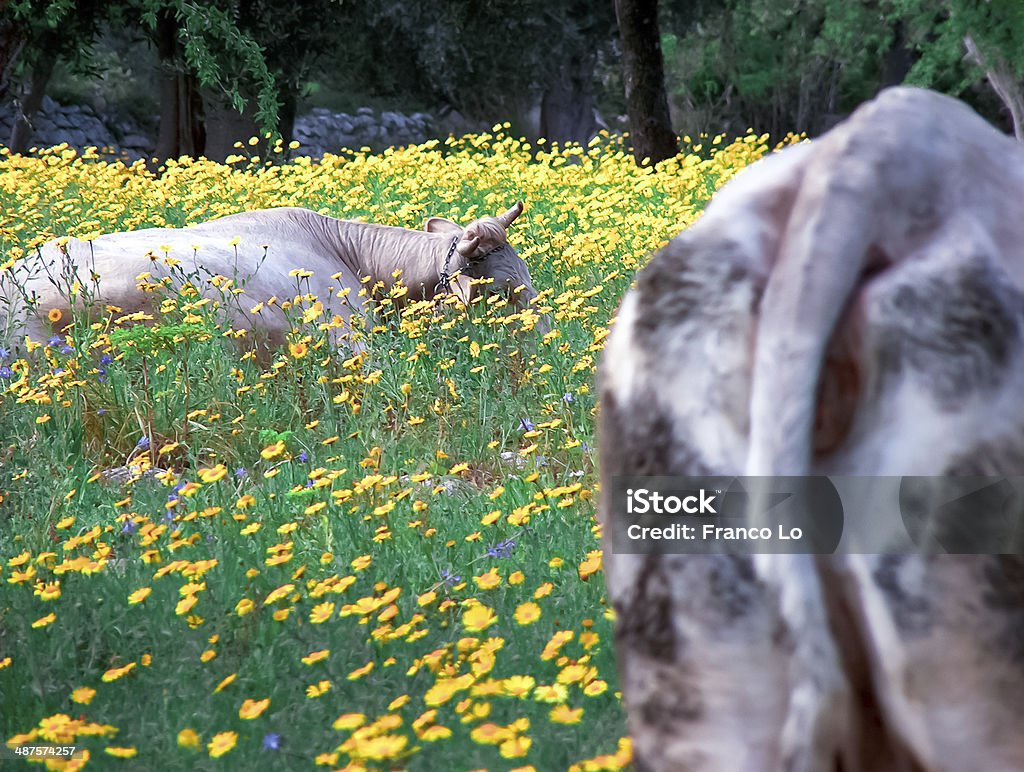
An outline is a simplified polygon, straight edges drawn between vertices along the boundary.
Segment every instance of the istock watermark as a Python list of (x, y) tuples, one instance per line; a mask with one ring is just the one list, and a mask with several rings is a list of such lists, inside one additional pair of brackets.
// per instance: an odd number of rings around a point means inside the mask
[(627, 504), (627, 513), (644, 514), (651, 512), (658, 514), (677, 514), (681, 512), (688, 514), (716, 514), (713, 503), (719, 492), (714, 495), (709, 495), (705, 489), (701, 489), (695, 494), (681, 496), (669, 495), (665, 496), (656, 491), (651, 491), (646, 488), (633, 489), (626, 490)]
[(625, 553), (739, 554), (772, 553), (830, 554), (835, 552), (880, 554), (891, 553), (1024, 554), (1024, 477), (616, 477), (612, 479), (607, 527), (611, 529), (613, 551)]

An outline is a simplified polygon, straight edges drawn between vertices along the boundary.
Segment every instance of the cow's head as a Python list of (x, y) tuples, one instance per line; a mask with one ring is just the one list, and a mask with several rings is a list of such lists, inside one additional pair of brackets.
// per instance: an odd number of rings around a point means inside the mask
[[(451, 264), (451, 272), (460, 271), (452, 283), (452, 288), (466, 304), (478, 293), (499, 291), (507, 295), (518, 309), (526, 308), (537, 295), (526, 263), (507, 241), (507, 228), (524, 211), (523, 202), (518, 203), (499, 216), (480, 218), (464, 227), (444, 218), (432, 217), (425, 222), (425, 230), (434, 233), (461, 233)], [(471, 279), (493, 279), (490, 284), (471, 284)]]

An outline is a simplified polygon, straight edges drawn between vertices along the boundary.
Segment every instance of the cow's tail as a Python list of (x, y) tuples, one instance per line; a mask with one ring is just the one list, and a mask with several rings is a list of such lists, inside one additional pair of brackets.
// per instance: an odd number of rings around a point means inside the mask
[[(750, 442), (746, 474), (754, 478), (808, 475), (811, 467), (819, 382), (832, 335), (861, 282), (874, 230), (871, 195), (858, 195), (855, 163), (845, 171), (843, 154), (824, 160), (834, 166), (829, 174), (816, 174), (813, 164), (804, 177), (793, 208), (801, 214), (798, 222), (789, 221), (761, 302), (752, 380)], [(852, 716), (850, 688), (830, 622), (828, 604), (816, 556), (810, 554), (758, 555), (758, 572), (777, 592), (782, 622), (792, 642), (789, 704), (782, 735), (783, 769), (812, 771), (851, 768), (845, 748)], [(749, 517), (756, 526), (766, 511), (771, 484), (757, 485), (753, 484)]]

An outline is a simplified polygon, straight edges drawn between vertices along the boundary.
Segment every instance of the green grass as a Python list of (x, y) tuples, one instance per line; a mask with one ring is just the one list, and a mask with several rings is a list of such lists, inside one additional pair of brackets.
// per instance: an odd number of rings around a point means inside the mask
[[(37, 159), (0, 156), (0, 270), (18, 271), (18, 259), (38, 237), (198, 221), (229, 211), (290, 203), (412, 227), (427, 213), (466, 221), (522, 197), (529, 208), (510, 236), (529, 266), (555, 330), (542, 337), (529, 314), (512, 315), (483, 301), (466, 310), (434, 303), (397, 312), (386, 302), (367, 324), (364, 355), (330, 351), (319, 319), (301, 322), (311, 300), (298, 304), (291, 348), (263, 361), (245, 357), (225, 332), (218, 308), (168, 308), (156, 327), (93, 329), (81, 318), (63, 340), (1, 363), (0, 428), (0, 731), (4, 739), (63, 740), (89, 749), (91, 767), (133, 769), (306, 769), (315, 765), (379, 769), (535, 769), (606, 768), (628, 765), (625, 720), (617, 689), (611, 626), (598, 550), (594, 370), (609, 323), (634, 271), (654, 248), (690, 222), (717, 184), (765, 150), (761, 142), (742, 142), (700, 158), (685, 155), (654, 173), (639, 169), (614, 145), (544, 155), (507, 138), (468, 138), (442, 152), (426, 147), (305, 166), (226, 168), (204, 162), (174, 166), (164, 177), (56, 154)], [(220, 732), (237, 732), (237, 745), (218, 759), (206, 746)], [(246, 699), (270, 701), (258, 718), (239, 717)], [(363, 727), (334, 729), (336, 718), (363, 713)], [(540, 619), (521, 625), (517, 619), (531, 604), (538, 604)], [(493, 609), (493, 624), (478, 626), (479, 604)], [(180, 731), (199, 734), (198, 749), (179, 742)], [(72, 701), (83, 686), (96, 692), (88, 703)], [(109, 748), (132, 748), (132, 758), (114, 759)], [(548, 644), (560, 630), (572, 637), (559, 648)], [(326, 649), (330, 656), (310, 665), (302, 658)], [(128, 601), (142, 587), (152, 591), (141, 603)], [(267, 736), (279, 736), (279, 749), (263, 749)], [(319, 697), (307, 692), (324, 681), (330, 685)]]

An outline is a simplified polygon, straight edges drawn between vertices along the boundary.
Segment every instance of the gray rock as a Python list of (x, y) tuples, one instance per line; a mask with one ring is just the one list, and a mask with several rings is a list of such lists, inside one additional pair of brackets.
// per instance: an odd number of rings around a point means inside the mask
[[(451, 112), (439, 119), (421, 111), (408, 115), (395, 111), (384, 111), (378, 114), (370, 107), (359, 107), (354, 114), (336, 113), (319, 106), (296, 118), (294, 137), (301, 145), (293, 155), (323, 156), (324, 152), (336, 153), (342, 148), (353, 150), (366, 146), (379, 150), (387, 146), (422, 143), (431, 137), (477, 129), (457, 113)], [(154, 141), (147, 131), (129, 119), (109, 123), (89, 105), (60, 105), (51, 98), (45, 97), (41, 110), (34, 120), (35, 132), (32, 143), (40, 148), (55, 145), (65, 141), (78, 148), (94, 146), (100, 149), (110, 148), (113, 155), (133, 161), (152, 152)], [(9, 137), (14, 117), (14, 107), (8, 103), (0, 106), (0, 144)]]
[(81, 148), (87, 144), (87, 137), (84, 131), (80, 129), (71, 129), (61, 136), (59, 140), (61, 142), (66, 142), (72, 146)]
[(149, 138), (139, 134), (129, 134), (122, 139), (121, 143), (121, 147), (139, 150), (150, 150), (153, 144)]
[(98, 119), (88, 116), (83, 116), (80, 122), (75, 127), (97, 140), (101, 139), (108, 143), (113, 139), (109, 131)]

